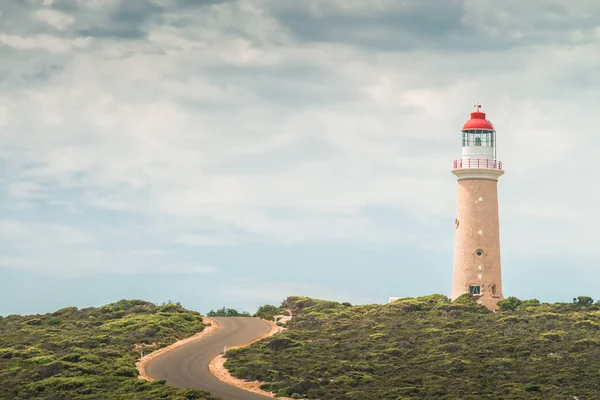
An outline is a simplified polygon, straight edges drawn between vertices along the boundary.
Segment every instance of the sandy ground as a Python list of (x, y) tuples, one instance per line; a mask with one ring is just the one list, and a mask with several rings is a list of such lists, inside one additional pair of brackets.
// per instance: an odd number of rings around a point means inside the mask
[(218, 328), (218, 324), (210, 318), (204, 316), (203, 321), (205, 325), (211, 325), (205, 327), (201, 332), (188, 338), (180, 340), (164, 348), (157, 350), (142, 357), (136, 364), (139, 374), (138, 379), (150, 381), (156, 380), (146, 373), (146, 366), (148, 362), (160, 355), (182, 345), (183, 345), (192, 341), (198, 340), (207, 336), (214, 332)]

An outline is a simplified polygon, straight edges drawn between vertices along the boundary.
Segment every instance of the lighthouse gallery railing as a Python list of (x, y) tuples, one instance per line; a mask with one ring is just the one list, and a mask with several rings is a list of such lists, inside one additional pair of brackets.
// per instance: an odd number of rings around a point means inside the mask
[(497, 161), (486, 159), (462, 159), (460, 160), (455, 160), (453, 164), (454, 169), (465, 168), (484, 168), (497, 169), (502, 170), (502, 161)]

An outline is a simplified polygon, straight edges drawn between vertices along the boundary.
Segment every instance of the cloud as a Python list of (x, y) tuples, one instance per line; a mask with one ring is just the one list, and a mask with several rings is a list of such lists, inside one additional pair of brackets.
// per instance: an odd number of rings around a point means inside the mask
[(143, 248), (141, 249), (134, 250), (133, 249), (132, 254), (138, 255), (149, 256), (161, 256), (169, 253), (168, 251), (163, 249), (157, 248)]
[[(63, 30), (74, 23), (75, 18), (52, 9), (41, 9), (33, 13), (34, 19), (48, 24), (53, 27), (59, 30)], [(47, 6), (51, 6), (51, 1), (50, 4), (44, 4)]]
[(214, 235), (212, 235), (185, 234), (180, 237), (175, 239), (174, 243), (182, 244), (188, 246), (206, 246), (225, 245), (235, 243), (222, 238), (220, 238), (213, 234)]
[(85, 38), (81, 37), (73, 39), (62, 39), (47, 35), (40, 35), (33, 37), (27, 37), (12, 35), (0, 34), (0, 44), (3, 44), (18, 50), (30, 50), (41, 49), (53, 53), (66, 53), (71, 50), (79, 48), (86, 48), (91, 42), (90, 38)]
[(485, 51), (504, 51), (509, 48), (536, 45), (576, 44), (594, 41), (597, 22), (591, 15), (598, 11), (598, 5), (582, 0), (566, 3), (556, 0), (542, 3), (538, 1), (525, 3), (516, 1), (508, 1), (501, 4), (487, 0), (453, 0), (449, 1), (429, 0), (411, 0), (400, 2), (389, 0), (381, 0), (367, 4), (359, 1), (329, 1), (312, 0), (300, 3), (289, 3), (273, 2), (269, 4), (277, 17), (298, 40), (306, 42), (336, 42), (385, 51), (407, 51), (434, 50), (447, 54), (455, 51), (471, 53)]
[[(60, 224), (34, 223), (26, 223), (16, 220), (5, 219), (0, 221), (0, 241), (3, 255), (0, 259), (0, 268), (23, 269), (38, 271), (46, 271), (50, 268), (56, 273), (60, 271), (65, 271), (69, 273), (76, 273), (79, 268), (85, 269), (95, 263), (95, 251), (89, 251), (98, 238), (92, 233)], [(86, 250), (90, 253), (90, 260), (85, 260)]]
[[(217, 271), (217, 267), (195, 261), (185, 261), (175, 258), (167, 251), (156, 249), (137, 249), (109, 240), (108, 232), (99, 230), (94, 233), (62, 224), (38, 223), (34, 222), (28, 223), (16, 220), (0, 219), (0, 239), (3, 255), (0, 259), (0, 268), (29, 271), (68, 276), (81, 276), (99, 274), (133, 275), (138, 274), (150, 275), (157, 274), (198, 274), (202, 275), (211, 274)], [(125, 237), (132, 241), (132, 236), (129, 232)]]
[[(179, 260), (171, 248), (150, 262), (140, 249), (178, 245), (186, 249), (229, 248), (242, 243), (375, 243), (447, 252), (440, 243), (452, 243), (451, 230), (455, 205), (455, 182), (448, 170), (460, 151), (459, 131), (475, 101), (481, 101), (498, 129), (499, 156), (507, 169), (500, 181), (503, 251), (526, 256), (533, 245), (538, 253), (577, 251), (597, 259), (591, 220), (598, 217), (599, 192), (590, 179), (598, 169), (595, 160), (599, 117), (588, 110), (597, 98), (600, 39), (596, 5), (585, 1), (562, 2), (418, 1), (310, 1), (299, 3), (232, 1), (113, 1), (59, 1), (46, 8), (28, 3), (3, 5), (0, 63), (4, 91), (0, 95), (0, 117), (5, 205), (22, 224), (38, 216), (41, 230), (50, 234), (56, 249), (41, 253), (57, 270), (124, 271), (162, 270), (164, 262), (176, 271), (208, 271), (213, 262)], [(82, 220), (59, 223), (90, 233), (95, 240), (77, 244), (76, 234), (49, 228), (55, 223), (49, 215), (58, 210), (83, 216), (100, 214), (99, 220), (134, 218), (169, 228), (157, 233), (138, 232), (140, 238), (156, 241), (118, 250), (111, 241), (112, 231)], [(26, 256), (14, 243), (21, 265), (43, 269), (42, 256)], [(524, 231), (531, 232), (531, 241), (521, 240)], [(74, 250), (74, 257), (66, 258), (65, 250)], [(124, 222), (125, 231), (138, 229)]]
[(5, 241), (18, 242), (22, 248), (29, 248), (32, 246), (46, 246), (49, 239), (55, 240), (67, 244), (82, 244), (91, 243), (95, 241), (94, 235), (87, 232), (63, 225), (57, 224), (41, 224), (35, 223), (29, 224), (14, 220), (0, 220), (0, 234)]
[(49, 197), (44, 192), (44, 187), (38, 183), (30, 182), (15, 182), (8, 187), (8, 195), (13, 198), (44, 198)]

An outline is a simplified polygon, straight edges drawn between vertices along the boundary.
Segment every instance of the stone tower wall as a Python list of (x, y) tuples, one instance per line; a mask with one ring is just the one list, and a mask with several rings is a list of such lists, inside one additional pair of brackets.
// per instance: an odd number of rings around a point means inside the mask
[[(497, 189), (497, 179), (462, 179), (458, 178), (458, 201), (456, 225), (452, 295), (453, 300), (463, 294), (468, 293), (470, 285), (480, 285), (481, 295), (477, 298), (482, 304), (491, 309), (497, 309), (497, 302), (503, 298), (502, 291), (499, 228), (498, 202)], [(477, 254), (477, 250), (483, 250), (482, 256)]]

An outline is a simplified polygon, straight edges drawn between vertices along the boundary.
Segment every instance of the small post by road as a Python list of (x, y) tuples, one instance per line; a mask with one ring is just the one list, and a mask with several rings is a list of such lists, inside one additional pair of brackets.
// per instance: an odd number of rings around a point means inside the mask
[(223, 354), (225, 354), (227, 350), (227, 345), (225, 345), (223, 350)]

